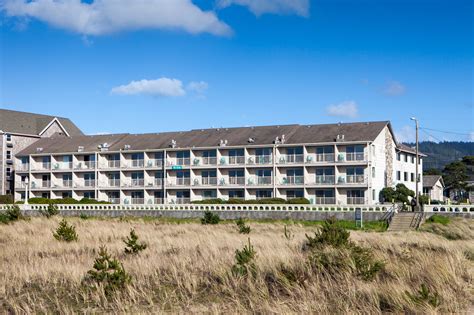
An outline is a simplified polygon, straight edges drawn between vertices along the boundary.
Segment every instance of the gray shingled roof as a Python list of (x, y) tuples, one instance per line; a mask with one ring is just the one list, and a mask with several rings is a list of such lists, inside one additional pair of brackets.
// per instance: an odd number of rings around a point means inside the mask
[[(427, 187), (431, 188), (432, 187), (436, 184), (437, 181), (441, 179), (442, 182), (442, 176), (440, 175), (423, 175), (423, 187)], [(443, 184), (444, 186), (444, 183)]]
[[(83, 146), (85, 152), (99, 151), (98, 145), (108, 142), (109, 151), (118, 151), (126, 145), (131, 145), (130, 150), (163, 149), (170, 148), (171, 141), (175, 139), (177, 148), (188, 148), (211, 147), (219, 145), (221, 140), (227, 140), (227, 146), (258, 145), (270, 145), (274, 143), (275, 138), (285, 136), (285, 144), (322, 143), (335, 141), (337, 135), (344, 135), (346, 141), (373, 141), (378, 136), (385, 126), (389, 125), (388, 121), (380, 122), (311, 125), (292, 125), (226, 128), (208, 129), (150, 134), (122, 134), (91, 136), (76, 136), (68, 138), (45, 138), (39, 140), (19, 153), (19, 155), (35, 154), (38, 147), (43, 148), (43, 153), (77, 152), (77, 146)], [(249, 143), (249, 138), (253, 138), (255, 142)]]
[[(16, 133), (32, 135), (37, 135), (56, 117), (53, 116), (38, 114), (16, 111), (12, 110), (0, 109), (0, 130), (11, 133)], [(70, 136), (83, 135), (82, 131), (70, 120), (67, 118), (57, 117)]]

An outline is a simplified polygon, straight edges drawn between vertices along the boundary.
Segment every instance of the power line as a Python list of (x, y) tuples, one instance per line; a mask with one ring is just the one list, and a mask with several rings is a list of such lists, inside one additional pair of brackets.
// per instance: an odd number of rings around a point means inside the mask
[(440, 139), (425, 131), (426, 130), (423, 130), (427, 128), (420, 128), (423, 133), (424, 133), (429, 137), (431, 137), (440, 142), (443, 142), (443, 140), (440, 140)]
[(446, 131), (435, 129), (423, 127), (420, 127), (420, 129), (428, 130), (438, 132), (452, 134), (461, 135), (470, 136), (470, 133), (465, 133), (450, 131)]

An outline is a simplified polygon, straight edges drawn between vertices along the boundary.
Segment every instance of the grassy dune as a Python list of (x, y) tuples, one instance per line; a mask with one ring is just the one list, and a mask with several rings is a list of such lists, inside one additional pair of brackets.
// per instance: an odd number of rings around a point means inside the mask
[[(472, 220), (455, 220), (439, 228), (427, 228), (426, 232), (386, 233), (351, 231), (351, 239), (359, 245), (372, 248), (376, 259), (385, 261), (385, 267), (373, 281), (365, 281), (344, 268), (337, 272), (316, 271), (308, 268), (308, 253), (301, 250), (306, 233), (311, 234), (318, 228), (314, 226), (292, 225), (288, 227), (294, 237), (290, 239), (284, 237), (282, 224), (272, 223), (260, 224), (250, 223), (252, 230), (249, 235), (240, 235), (233, 224), (205, 226), (196, 223), (174, 224), (158, 221), (83, 220), (76, 218), (67, 220), (75, 225), (79, 238), (78, 242), (65, 243), (54, 240), (52, 233), (61, 219), (54, 217), (50, 219), (38, 218), (0, 226), (0, 310), (15, 313), (131, 312), (150, 313), (162, 312), (221, 313), (355, 313), (408, 312), (429, 313), (470, 312), (474, 301), (474, 236)], [(104, 244), (115, 257), (122, 261), (126, 271), (132, 276), (132, 282), (124, 289), (107, 295), (102, 288), (92, 289), (83, 285), (82, 280), (87, 271), (91, 269), (99, 247)], [(235, 261), (235, 251), (245, 245), (249, 236), (257, 252), (256, 264), (257, 270), (254, 277), (235, 277), (230, 271)], [(133, 226), (142, 241), (148, 242), (148, 248), (138, 256), (125, 256), (123, 240)], [(450, 227), (463, 234), (463, 238), (448, 239), (445, 234)]]

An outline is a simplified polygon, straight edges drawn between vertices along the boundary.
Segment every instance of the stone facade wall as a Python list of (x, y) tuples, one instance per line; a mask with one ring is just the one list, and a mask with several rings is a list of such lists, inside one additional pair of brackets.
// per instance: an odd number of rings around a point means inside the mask
[(4, 180), (5, 174), (4, 161), (4, 157), (6, 153), (5, 150), (5, 135), (0, 133), (0, 195), (6, 194), (5, 193), (5, 185)]
[(386, 187), (390, 187), (393, 186), (394, 180), (393, 182), (394, 166), (393, 168), (394, 161), (395, 145), (393, 137), (389, 129), (387, 128), (386, 127), (385, 134), (385, 152), (386, 164), (385, 185)]

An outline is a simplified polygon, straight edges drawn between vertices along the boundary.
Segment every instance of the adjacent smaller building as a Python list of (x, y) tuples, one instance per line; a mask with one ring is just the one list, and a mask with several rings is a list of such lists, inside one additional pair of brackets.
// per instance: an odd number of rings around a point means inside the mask
[(430, 200), (434, 200), (443, 201), (444, 199), (443, 193), (445, 188), (444, 182), (442, 176), (440, 175), (424, 175), (423, 178), (423, 194), (429, 196)]

